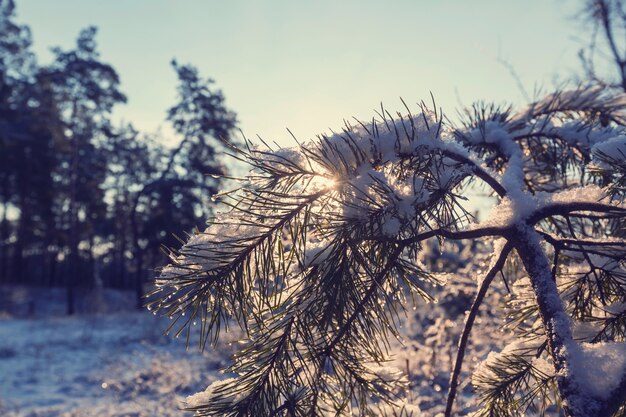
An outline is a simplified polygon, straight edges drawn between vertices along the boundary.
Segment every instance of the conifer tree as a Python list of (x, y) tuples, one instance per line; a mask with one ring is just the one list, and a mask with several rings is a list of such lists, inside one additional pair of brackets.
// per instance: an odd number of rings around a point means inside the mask
[(106, 178), (106, 154), (103, 150), (103, 145), (112, 135), (110, 116), (114, 105), (126, 102), (126, 97), (121, 93), (119, 76), (113, 67), (101, 61), (97, 48), (95, 27), (88, 27), (79, 32), (75, 49), (68, 51), (53, 47), (55, 59), (51, 65), (42, 69), (39, 74), (40, 82), (49, 83), (64, 129), (63, 148), (59, 153), (58, 176), (64, 180), (57, 191), (57, 209), (60, 219), (59, 223), (64, 224), (67, 236), (66, 241), (69, 263), (66, 285), (68, 295), (67, 312), (72, 315), (75, 311), (75, 289), (79, 284), (78, 277), (81, 273), (81, 256), (79, 248), (81, 241), (89, 242), (88, 258), (93, 258), (95, 227), (97, 220), (105, 216), (106, 210), (102, 185)]

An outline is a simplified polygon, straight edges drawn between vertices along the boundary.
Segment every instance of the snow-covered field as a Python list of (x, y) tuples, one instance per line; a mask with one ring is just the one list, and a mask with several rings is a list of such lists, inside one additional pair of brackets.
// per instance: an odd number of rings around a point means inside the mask
[(0, 320), (0, 416), (7, 417), (100, 417), (187, 416), (191, 414), (179, 410), (186, 396), (202, 390), (215, 379), (223, 377), (218, 371), (227, 364), (228, 351), (219, 353), (209, 348), (203, 354), (193, 345), (187, 351), (184, 340), (163, 336), (162, 332), (167, 326), (168, 322), (146, 313), (135, 312), (108, 315), (28, 319), (6, 318)]
[[(179, 339), (162, 334), (171, 321), (146, 312), (122, 312), (97, 315), (85, 314), (69, 317), (63, 315), (63, 293), (46, 291), (46, 295), (35, 293), (32, 298), (37, 300), (33, 318), (19, 318), (26, 309), (15, 309), (13, 314), (3, 313), (0, 304), (0, 417), (191, 417), (192, 413), (181, 410), (186, 397), (201, 391), (213, 382), (228, 376), (220, 372), (229, 362), (229, 357), (236, 347), (228, 347), (241, 336), (231, 333), (221, 333), (219, 349), (215, 350), (210, 347), (202, 354), (197, 347), (198, 336), (191, 337), (188, 350), (183, 336)], [(462, 312), (470, 306), (473, 282), (461, 280), (455, 284), (456, 292), (441, 298), (438, 304), (421, 304), (400, 324), (403, 343), (391, 341), (392, 367), (408, 374), (410, 390), (407, 394), (408, 401), (421, 409), (424, 416), (435, 416), (443, 411), (451, 367), (464, 317)], [(495, 348), (499, 350), (507, 336), (498, 331), (502, 321), (488, 310), (481, 315), (481, 331), (472, 338), (467, 363), (462, 376), (458, 415), (463, 416), (475, 409), (475, 400), (468, 373)], [(107, 310), (122, 310), (133, 304), (121, 296), (107, 293)], [(446, 328), (446, 332), (425, 331), (425, 324), (436, 324), (430, 330)]]

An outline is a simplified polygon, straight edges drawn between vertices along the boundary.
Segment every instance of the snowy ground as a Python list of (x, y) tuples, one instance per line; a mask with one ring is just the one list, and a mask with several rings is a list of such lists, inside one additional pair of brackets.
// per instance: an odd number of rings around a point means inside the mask
[[(121, 312), (98, 315), (84, 314), (73, 317), (64, 316), (63, 292), (46, 291), (44, 295), (30, 291), (22, 300), (37, 300), (36, 306), (9, 309), (0, 301), (0, 417), (189, 417), (193, 415), (180, 410), (185, 398), (204, 389), (214, 381), (226, 377), (220, 372), (229, 362), (228, 356), (234, 351), (229, 346), (239, 336), (222, 333), (219, 351), (209, 348), (202, 354), (193, 344), (199, 339), (192, 336), (190, 349), (186, 349), (185, 340), (161, 335), (171, 321), (143, 312)], [(453, 359), (456, 352), (457, 338), (462, 326), (464, 310), (469, 307), (473, 286), (471, 282), (458, 282), (458, 293), (442, 298), (439, 304), (420, 305), (403, 324), (401, 331), (405, 343), (392, 342), (391, 348), (394, 359), (390, 365), (408, 374), (411, 392), (407, 393), (410, 402), (420, 407), (426, 417), (442, 413)], [(506, 336), (497, 330), (501, 325), (501, 320), (487, 311), (482, 316), (481, 331), (472, 339), (460, 390), (459, 404), (463, 404), (457, 415), (463, 416), (476, 409), (468, 372), (495, 347), (502, 344)], [(108, 311), (120, 311), (133, 305), (133, 297), (126, 299), (125, 294), (101, 293)], [(17, 292), (12, 289), (11, 300), (15, 301)], [(34, 314), (34, 318), (20, 318), (26, 314)], [(445, 328), (446, 332), (433, 331)]]
[[(225, 378), (220, 370), (228, 364), (229, 342), (236, 340), (234, 335), (222, 333), (222, 343), (218, 352), (210, 348), (201, 354), (195, 345), (186, 350), (185, 340), (161, 335), (170, 321), (147, 313), (128, 312), (116, 314), (27, 319), (21, 318), (0, 318), (0, 417), (189, 417), (193, 414), (180, 411), (185, 397), (203, 390), (215, 380)], [(402, 348), (396, 345), (394, 350), (403, 357), (396, 359), (396, 365), (413, 374), (413, 392), (419, 396), (417, 402), (423, 407), (429, 403), (437, 409), (442, 408), (441, 396), (447, 382), (448, 372), (445, 366), (437, 374), (424, 369), (427, 362), (432, 370), (431, 357), (423, 351), (426, 345), (409, 342)], [(415, 378), (426, 370), (424, 378)], [(434, 340), (425, 344), (439, 345)]]
[(0, 415), (8, 417), (97, 417), (189, 416), (190, 413), (181, 412), (180, 407), (185, 397), (203, 389), (215, 379), (223, 377), (218, 370), (227, 364), (227, 352), (218, 353), (210, 349), (202, 355), (194, 346), (186, 350), (185, 341), (160, 335), (166, 327), (166, 322), (147, 313), (123, 313), (103, 316), (61, 317), (45, 319), (0, 319)]

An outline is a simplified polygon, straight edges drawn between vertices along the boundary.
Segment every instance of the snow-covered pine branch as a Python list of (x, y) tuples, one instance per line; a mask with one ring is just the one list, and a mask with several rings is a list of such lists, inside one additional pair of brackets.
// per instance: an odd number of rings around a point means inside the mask
[[(496, 275), (514, 259), (523, 267), (519, 281), (528, 285), (510, 285), (514, 302), (510, 322), (533, 321), (517, 327), (517, 344), (489, 357), (473, 378), (482, 403), (477, 415), (518, 415), (531, 408), (557, 402), (570, 417), (609, 416), (626, 402), (626, 362), (617, 367), (615, 358), (625, 351), (626, 305), (625, 232), (626, 207), (622, 203), (625, 159), (623, 117), (626, 101), (622, 95), (611, 95), (593, 86), (581, 86), (574, 90), (556, 92), (518, 112), (479, 103), (459, 126), (447, 124), (441, 113), (421, 106), (419, 113), (390, 115), (383, 108), (372, 122), (349, 124), (341, 131), (286, 150), (248, 143), (230, 151), (252, 169), (236, 190), (217, 196), (228, 208), (209, 221), (209, 226), (171, 254), (172, 263), (161, 272), (150, 308), (175, 319), (173, 326), (179, 332), (188, 331), (195, 321), (201, 322), (201, 346), (219, 343), (219, 331), (236, 322), (246, 333), (240, 350), (227, 372), (233, 376), (188, 399), (188, 407), (201, 416), (276, 416), (371, 415), (404, 404), (406, 376), (386, 365), (391, 339), (400, 337), (397, 324), (413, 296), (431, 300), (430, 292), (445, 282), (420, 260), (429, 240), (450, 241), (498, 240), (500, 249), (486, 277), (478, 276), (477, 296), (470, 311), (452, 375), (446, 416), (452, 415), (467, 341), (479, 330), (472, 326)], [(498, 202), (484, 223), (476, 223), (466, 207), (465, 192), (478, 180), (491, 189)], [(578, 337), (577, 328), (586, 327), (586, 337)], [(462, 271), (480, 271), (480, 265)]]

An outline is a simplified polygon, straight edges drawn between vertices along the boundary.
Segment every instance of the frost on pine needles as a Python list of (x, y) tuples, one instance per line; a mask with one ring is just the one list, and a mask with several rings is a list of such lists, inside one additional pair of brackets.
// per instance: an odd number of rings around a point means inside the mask
[[(230, 377), (189, 398), (188, 407), (199, 416), (260, 416), (399, 415), (455, 415), (459, 406), (455, 401), (471, 336), (480, 331), (479, 313), (489, 302), (494, 280), (514, 264), (520, 268), (503, 276), (509, 294), (510, 306), (490, 306), (502, 310), (501, 320), (512, 323), (517, 342), (499, 353), (492, 353), (473, 375), (477, 400), (467, 410), (482, 416), (513, 416), (560, 406), (567, 416), (604, 416), (620, 412), (626, 399), (626, 378), (622, 368), (604, 377), (590, 370), (590, 362), (614, 358), (623, 351), (626, 314), (619, 306), (626, 302), (623, 189), (625, 173), (623, 113), (626, 100), (592, 86), (557, 92), (519, 111), (482, 104), (475, 105), (458, 125), (445, 123), (442, 113), (420, 106), (420, 113), (391, 115), (383, 109), (373, 121), (347, 124), (342, 131), (284, 150), (248, 143), (230, 152), (252, 168), (236, 189), (217, 196), (225, 209), (210, 220), (205, 231), (196, 233), (180, 250), (171, 250), (171, 264), (162, 270), (150, 307), (173, 318), (172, 330), (189, 335), (194, 322), (200, 323), (200, 346), (218, 343), (220, 332), (236, 325), (245, 331), (240, 350), (226, 371)], [(430, 300), (454, 284), (454, 274), (445, 286), (435, 262), (422, 262), (434, 239), (441, 243), (482, 241), (495, 252), (488, 263), (455, 271), (473, 276), (476, 288), (458, 343), (447, 392), (442, 394), (439, 408), (407, 404), (408, 376), (388, 364), (393, 338), (402, 339), (398, 326), (416, 299)], [(470, 215), (464, 193), (475, 184), (485, 186), (498, 201), (492, 215), (480, 224)], [(584, 341), (573, 336), (581, 326), (587, 329)]]

